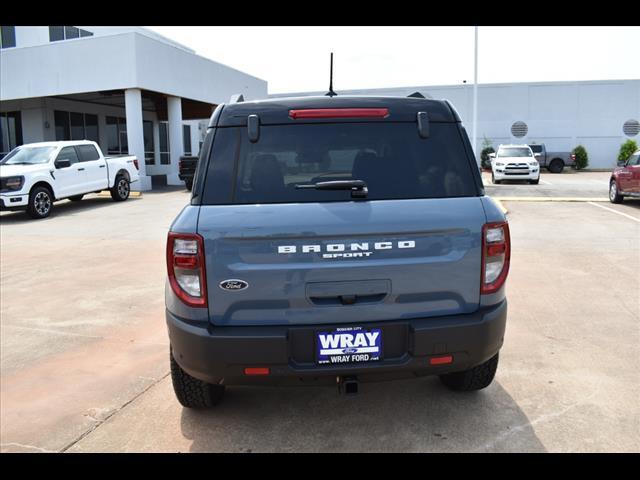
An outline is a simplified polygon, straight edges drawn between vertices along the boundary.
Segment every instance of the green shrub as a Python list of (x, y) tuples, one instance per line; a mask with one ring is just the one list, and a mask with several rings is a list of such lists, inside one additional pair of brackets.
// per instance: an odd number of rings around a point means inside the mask
[(485, 147), (481, 152), (481, 166), (484, 168), (491, 168), (491, 160), (489, 156), (490, 153), (495, 153), (495, 149), (492, 147)]
[(619, 163), (621, 161), (626, 162), (628, 159), (638, 148), (637, 142), (634, 140), (628, 140), (622, 144), (619, 151), (618, 159)]
[(588, 165), (588, 155), (586, 149), (581, 145), (579, 145), (573, 149), (572, 153), (575, 154), (576, 157), (575, 161), (577, 171), (578, 170), (586, 168)]
[(492, 146), (492, 141), (484, 137), (483, 144), (483, 148), (481, 152), (481, 166), (484, 168), (491, 168), (491, 162), (489, 156), (490, 153), (495, 153), (495, 149)]

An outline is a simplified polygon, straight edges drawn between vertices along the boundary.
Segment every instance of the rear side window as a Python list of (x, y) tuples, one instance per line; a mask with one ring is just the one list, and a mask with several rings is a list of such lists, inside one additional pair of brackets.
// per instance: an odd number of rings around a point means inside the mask
[(535, 153), (542, 153), (542, 146), (540, 145), (530, 145), (530, 147), (534, 154)]
[(76, 147), (78, 151), (80, 157), (80, 161), (86, 162), (87, 161), (93, 161), (99, 159), (99, 155), (95, 146), (91, 145), (80, 145)]
[(457, 124), (431, 123), (429, 139), (420, 139), (415, 123), (355, 123), (280, 125), (261, 126), (259, 142), (248, 142), (246, 127), (233, 127), (219, 128), (216, 133), (203, 194), (203, 204), (238, 204), (340, 201), (351, 201), (350, 191), (296, 190), (297, 185), (338, 180), (363, 180), (367, 183), (369, 200), (459, 197), (478, 195), (470, 162), (466, 155), (462, 138)]

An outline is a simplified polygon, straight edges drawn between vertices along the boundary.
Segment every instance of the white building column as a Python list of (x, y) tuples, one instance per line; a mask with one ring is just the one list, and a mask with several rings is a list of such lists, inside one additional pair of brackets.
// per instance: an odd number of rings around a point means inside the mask
[(138, 160), (140, 181), (132, 184), (130, 189), (138, 191), (145, 191), (151, 189), (151, 178), (146, 174), (143, 128), (141, 89), (127, 89), (125, 92), (125, 103), (127, 132), (128, 150), (130, 155), (135, 155)]
[(160, 143), (159, 122), (156, 114), (156, 118), (153, 121), (153, 131), (154, 153), (154, 166), (153, 171), (158, 171), (161, 165), (160, 160)]
[(168, 123), (170, 158), (169, 172), (167, 175), (167, 185), (182, 185), (185, 183), (178, 178), (179, 171), (179, 158), (184, 155), (183, 132), (182, 120), (181, 97), (167, 96)]

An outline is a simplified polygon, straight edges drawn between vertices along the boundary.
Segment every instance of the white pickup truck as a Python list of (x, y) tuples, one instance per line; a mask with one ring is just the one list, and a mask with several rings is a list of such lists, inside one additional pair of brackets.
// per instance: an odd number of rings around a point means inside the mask
[(62, 141), (25, 144), (16, 148), (7, 154), (0, 162), (0, 210), (26, 210), (33, 219), (46, 218), (51, 212), (54, 201), (68, 198), (73, 201), (79, 201), (86, 194), (109, 189), (114, 201), (125, 201), (129, 196), (131, 183), (139, 181), (138, 162), (135, 156), (104, 157), (99, 146), (95, 142), (83, 140), (81, 141)]

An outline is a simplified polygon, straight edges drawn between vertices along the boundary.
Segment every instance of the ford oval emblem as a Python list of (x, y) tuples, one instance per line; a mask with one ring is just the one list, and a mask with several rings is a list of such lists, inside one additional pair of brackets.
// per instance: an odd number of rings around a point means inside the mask
[(346, 348), (342, 350), (343, 353), (348, 354), (357, 353), (358, 350), (354, 348)]
[(247, 282), (242, 280), (236, 279), (228, 279), (220, 282), (219, 285), (221, 289), (229, 291), (237, 291), (246, 289), (249, 286)]

